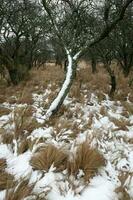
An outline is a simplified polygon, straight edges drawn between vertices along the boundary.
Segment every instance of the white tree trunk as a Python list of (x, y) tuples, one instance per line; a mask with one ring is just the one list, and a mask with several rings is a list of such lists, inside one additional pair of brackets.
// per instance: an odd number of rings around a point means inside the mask
[(61, 106), (67, 95), (71, 87), (73, 80), (75, 76), (76, 70), (76, 60), (79, 54), (78, 52), (74, 57), (71, 56), (69, 51), (67, 50), (66, 49), (68, 59), (68, 63), (66, 77), (64, 81), (60, 91), (59, 92), (57, 96), (53, 101), (48, 109), (46, 113), (46, 118), (48, 118), (53, 114), (58, 111), (59, 107)]

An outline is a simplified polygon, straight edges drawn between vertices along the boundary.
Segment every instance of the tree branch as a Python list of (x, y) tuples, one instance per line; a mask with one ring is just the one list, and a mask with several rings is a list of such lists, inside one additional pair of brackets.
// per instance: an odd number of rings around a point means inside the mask
[(131, 4), (133, 1), (133, 0), (127, 0), (122, 7), (118, 16), (114, 21), (109, 24), (106, 24), (106, 25), (101, 34), (89, 44), (87, 44), (85, 48), (82, 49), (80, 54), (79, 57), (83, 56), (88, 50), (91, 46), (92, 47), (107, 37), (109, 34), (116, 26), (124, 17), (126, 10), (130, 3)]

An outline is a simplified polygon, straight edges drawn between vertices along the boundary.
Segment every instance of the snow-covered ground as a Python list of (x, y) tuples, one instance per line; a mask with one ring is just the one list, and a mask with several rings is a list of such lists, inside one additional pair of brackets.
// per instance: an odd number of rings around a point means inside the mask
[[(121, 102), (111, 101), (106, 94), (105, 96), (105, 100), (99, 101), (97, 96), (92, 93), (89, 99), (86, 91), (84, 95), (84, 102), (80, 103), (73, 99), (67, 97), (64, 103), (65, 108), (63, 114), (55, 117), (57, 119), (50, 119), (46, 122), (44, 117), (46, 112), (45, 105), (49, 102), (48, 97), (51, 92), (50, 86), (41, 94), (32, 94), (34, 102), (33, 105), (34, 111), (32, 115), (32, 118), (37, 120), (40, 125), (40, 127), (35, 128), (29, 135), (27, 130), (23, 130), (20, 137), (13, 137), (12, 144), (3, 142), (3, 134), (0, 134), (0, 159), (2, 158), (6, 159), (7, 164), (5, 171), (13, 175), (18, 182), (24, 178), (29, 179), (29, 184), (34, 183), (33, 194), (36, 194), (25, 198), (24, 200), (32, 200), (37, 195), (43, 199), (52, 200), (56, 199), (61, 200), (119, 200), (123, 199), (121, 192), (124, 190), (131, 199), (133, 199), (133, 115), (132, 115), (126, 111), (126, 115), (123, 114), (125, 110)], [(106, 165), (99, 169), (99, 172), (87, 182), (83, 181), (84, 172), (80, 169), (77, 177), (72, 176), (68, 176), (67, 170), (57, 171), (53, 163), (48, 171), (40, 170), (33, 170), (30, 161), (35, 152), (38, 147), (48, 145), (46, 144), (51, 144), (59, 148), (65, 148), (68, 153), (74, 152), (77, 146), (88, 140), (89, 144), (92, 148), (97, 148), (99, 152), (103, 155), (106, 161)], [(9, 135), (15, 133), (16, 125), (14, 121), (15, 110), (18, 108), (24, 108), (28, 105), (8, 104), (6, 102), (0, 107), (10, 108), (11, 112), (7, 115), (0, 116), (0, 129)], [(21, 153), (18, 152), (18, 148), (23, 138), (32, 143), (32, 147)], [(0, 200), (4, 200), (6, 192), (7, 191), (3, 190), (0, 193)], [(132, 103), (128, 101), (128, 105), (132, 106)], [(50, 120), (54, 120), (56, 121), (50, 124)]]

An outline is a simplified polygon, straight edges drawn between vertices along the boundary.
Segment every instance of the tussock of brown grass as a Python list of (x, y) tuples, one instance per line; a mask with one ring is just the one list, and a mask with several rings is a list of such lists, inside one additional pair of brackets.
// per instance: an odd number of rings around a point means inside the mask
[(59, 117), (60, 116), (67, 112), (68, 109), (67, 108), (65, 105), (62, 105), (58, 113)]
[(69, 95), (71, 98), (76, 98), (78, 100), (81, 96), (81, 92), (80, 92), (82, 84), (82, 80), (80, 80), (76, 83), (75, 84), (74, 86), (73, 84), (73, 88), (72, 86), (71, 91)]
[(14, 176), (6, 172), (5, 173), (5, 169), (7, 166), (6, 159), (2, 158), (0, 160), (0, 191), (3, 190), (5, 190), (11, 188), (15, 182), (14, 180)]
[(5, 200), (25, 200), (23, 199), (31, 195), (34, 185), (29, 185), (29, 181), (27, 180), (23, 180), (22, 182), (17, 185), (18, 184), (15, 184), (14, 188), (10, 189), (12, 190), (7, 190)]
[(29, 147), (28, 144), (28, 142), (26, 138), (25, 138), (23, 139), (22, 139), (20, 144), (18, 148), (18, 154), (21, 154), (27, 151)]
[(120, 197), (119, 196), (119, 200), (132, 200), (127, 191), (127, 189), (125, 185), (124, 185), (126, 181), (130, 175), (129, 173), (122, 173), (119, 175), (119, 179), (121, 183), (120, 188), (119, 186), (116, 190), (116, 193), (118, 193)]
[(92, 113), (90, 113), (89, 118), (87, 121), (87, 122), (84, 126), (82, 130), (85, 131), (89, 129), (91, 129), (92, 123), (93, 125), (93, 120), (94, 114)]
[(122, 102), (122, 104), (125, 109), (129, 114), (129, 115), (133, 115), (133, 104), (126, 102)]
[(33, 116), (30, 116), (32, 111), (28, 109), (30, 108), (28, 107), (24, 107), (26, 108), (17, 108), (14, 112), (14, 118), (12, 120), (14, 123), (15, 127), (14, 132), (15, 138), (18, 138), (19, 136), (23, 136), (23, 134), (25, 130), (28, 131), (29, 135), (34, 129), (39, 127), (39, 123), (33, 118), (31, 117)]
[(4, 170), (7, 166), (6, 161), (6, 159), (2, 158), (0, 160), (0, 171)]
[(106, 108), (103, 106), (100, 108), (100, 114), (104, 116), (108, 115), (107, 114)]
[(17, 103), (21, 104), (25, 104), (25, 103), (29, 105), (32, 105), (33, 104), (32, 93), (33, 92), (28, 92), (26, 93), (25, 93), (22, 97), (17, 100)]
[(24, 119), (26, 108), (24, 107), (25, 108), (21, 107), (23, 108), (17, 108), (14, 112), (14, 118), (12, 119), (14, 123), (15, 129), (14, 127), (14, 132), (15, 138), (18, 138), (23, 132), (23, 128), (25, 117)]
[(4, 128), (0, 128), (0, 135), (5, 134), (3, 133), (7, 133), (6, 132)]
[(2, 137), (2, 143), (5, 144), (11, 144), (14, 138), (13, 134), (11, 133), (9, 133), (3, 132)]
[(13, 183), (14, 183), (14, 179), (13, 175), (9, 174), (10, 173), (4, 172), (2, 169), (0, 172), (0, 190), (4, 190), (8, 188), (12, 187)]
[(78, 173), (80, 169), (82, 169), (85, 175), (84, 176), (85, 181), (89, 181), (90, 178), (94, 176), (97, 172), (99, 168), (105, 165), (105, 160), (103, 156), (95, 149), (90, 148), (89, 144), (86, 141), (79, 146), (77, 150), (76, 155), (77, 156), (73, 157), (73, 160), (68, 163), (68, 170), (69, 174), (74, 174), (72, 175), (77, 176)]
[(128, 131), (128, 127), (126, 126), (131, 126), (131, 125), (130, 121), (123, 119), (121, 119), (111, 118), (111, 120), (115, 125), (115, 126), (119, 127), (117, 128), (113, 131), (120, 130)]
[(75, 122), (72, 127), (70, 125), (70, 129), (71, 127), (72, 133), (70, 135), (71, 138), (76, 138), (77, 136), (81, 131), (77, 122)]
[(39, 170), (43, 170), (48, 171), (52, 164), (53, 164), (55, 168), (56, 166), (56, 171), (61, 171), (65, 169), (67, 164), (67, 157), (68, 157), (66, 153), (64, 153), (62, 149), (57, 149), (55, 146), (51, 145), (46, 145), (48, 146), (39, 149), (31, 159), (31, 161), (30, 162), (33, 168), (34, 169)]
[(0, 107), (0, 117), (3, 115), (7, 115), (12, 111), (10, 109), (2, 107)]

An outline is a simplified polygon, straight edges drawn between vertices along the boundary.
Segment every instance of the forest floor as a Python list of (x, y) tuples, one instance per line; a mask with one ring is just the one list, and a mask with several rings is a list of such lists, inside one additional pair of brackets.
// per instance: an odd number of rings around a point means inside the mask
[(55, 200), (55, 198), (59, 200), (133, 200), (133, 85), (129, 88), (129, 79), (123, 77), (122, 73), (117, 70), (115, 66), (112, 65), (116, 71), (117, 83), (117, 90), (113, 100), (108, 97), (108, 93), (110, 88), (110, 81), (108, 76), (102, 66), (98, 65), (98, 72), (92, 75), (90, 66), (81, 61), (76, 78), (69, 94), (59, 112), (48, 120), (44, 121), (43, 117), (52, 100), (58, 92), (61, 86), (64, 76), (63, 69), (52, 64), (39, 69), (33, 69), (30, 74), (27, 80), (14, 87), (13, 86), (7, 87), (5, 83), (1, 81), (0, 86), (0, 200)]

